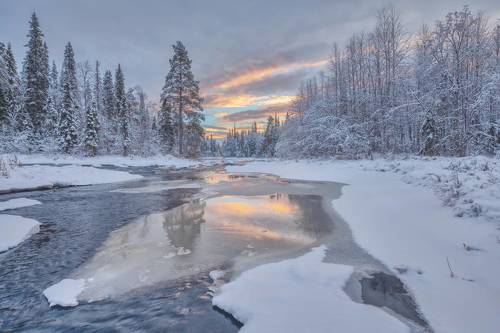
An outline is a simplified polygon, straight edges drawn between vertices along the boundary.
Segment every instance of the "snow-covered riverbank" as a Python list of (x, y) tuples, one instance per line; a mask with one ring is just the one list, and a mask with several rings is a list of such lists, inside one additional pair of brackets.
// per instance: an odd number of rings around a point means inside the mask
[(101, 155), (93, 157), (78, 156), (58, 154), (47, 155), (45, 154), (33, 154), (29, 155), (17, 155), (18, 160), (23, 164), (66, 164), (92, 166), (112, 165), (117, 166), (160, 166), (181, 168), (184, 167), (191, 167), (200, 164), (200, 160), (194, 160), (179, 158), (169, 155), (159, 155), (144, 157), (131, 155), (126, 157), (117, 155)]
[[(459, 159), (450, 158), (360, 161), (263, 161), (249, 163), (243, 166), (231, 166), (226, 169), (231, 172), (264, 172), (295, 179), (334, 181), (346, 183), (341, 198), (331, 203), (350, 226), (357, 242), (369, 252), (382, 261), (409, 286), (424, 314), (436, 332), (497, 332), (500, 325), (498, 313), (500, 306), (500, 232), (499, 228), (500, 194), (500, 164), (498, 160), (479, 157)], [(302, 304), (303, 308), (321, 307), (323, 303), (319, 298), (312, 304)], [(280, 302), (280, 307), (288, 302)]]
[(125, 181), (136, 180), (142, 178), (140, 175), (134, 175), (127, 172), (101, 169), (90, 167), (74, 165), (57, 166), (39, 165), (30, 165), (28, 166), (21, 166), (11, 169), (7, 177), (0, 177), (0, 192), (6, 193), (39, 188), (47, 188), (60, 186), (85, 185), (120, 182)]

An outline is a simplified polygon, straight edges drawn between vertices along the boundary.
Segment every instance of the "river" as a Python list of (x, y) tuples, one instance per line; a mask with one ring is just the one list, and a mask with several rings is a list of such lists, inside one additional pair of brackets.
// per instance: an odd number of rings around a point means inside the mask
[[(326, 261), (347, 264), (379, 274), (370, 279), (358, 274), (345, 288), (354, 300), (391, 308), (417, 325), (426, 326), (404, 288), (387, 298), (387, 290), (394, 291), (394, 285), (401, 289), (400, 282), (379, 262), (357, 246), (346, 223), (335, 212), (330, 201), (340, 196), (342, 183), (291, 181), (269, 175), (251, 174), (229, 174), (220, 166), (197, 169), (169, 169), (158, 167), (124, 168), (130, 172), (145, 176), (141, 180), (128, 183), (74, 187), (3, 195), (2, 200), (24, 197), (41, 201), (43, 205), (21, 208), (11, 212), (41, 221), (41, 231), (15, 248), (0, 254), (0, 331), (72, 332), (118, 331), (235, 332), (242, 325), (211, 305), (211, 298), (218, 285), (235, 277), (243, 271), (261, 264), (299, 256), (318, 244), (328, 244)], [(79, 298), (80, 304), (75, 308), (50, 307), (43, 294), (43, 290), (65, 278), (86, 279), (86, 288)], [(381, 280), (385, 288), (380, 290)]]

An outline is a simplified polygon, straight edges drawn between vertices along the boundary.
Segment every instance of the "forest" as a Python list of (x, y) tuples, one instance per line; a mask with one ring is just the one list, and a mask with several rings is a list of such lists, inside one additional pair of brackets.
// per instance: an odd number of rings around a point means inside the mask
[(77, 63), (71, 41), (66, 44), (63, 63), (59, 72), (55, 62), (49, 65), (49, 51), (37, 16), (34, 12), (30, 20), (26, 54), (19, 74), (10, 43), (0, 43), (0, 132), (1, 152), (33, 153), (38, 152), (76, 154), (91, 156), (99, 154), (121, 154), (125, 156), (130, 154), (146, 156), (161, 152), (191, 157), (199, 156), (204, 134), (201, 124), (203, 117), (198, 81), (194, 79), (187, 50), (179, 40), (173, 47), (174, 54), (170, 61), (170, 66), (160, 98), (161, 108), (159, 112), (154, 112), (154, 104), (148, 101), (146, 94), (140, 86), (126, 87), (124, 71), (119, 63), (115, 71), (105, 70), (103, 76), (99, 61), (92, 63), (88, 61)]

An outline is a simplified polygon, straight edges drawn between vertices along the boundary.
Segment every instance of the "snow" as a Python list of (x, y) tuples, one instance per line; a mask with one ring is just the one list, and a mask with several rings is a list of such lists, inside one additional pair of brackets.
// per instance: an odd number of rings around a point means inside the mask
[(409, 332), (409, 328), (397, 319), (380, 309), (375, 307), (353, 302), (343, 289), (354, 268), (350, 266), (326, 263), (322, 262), (326, 248), (321, 246), (300, 257), (279, 262), (263, 265), (242, 273), (237, 279), (221, 287), (220, 293), (213, 298), (213, 304), (232, 314), (236, 318), (244, 324), (240, 332), (336, 332), (348, 333), (366, 332), (368, 327), (372, 332)]
[(171, 155), (159, 155), (144, 157), (131, 155), (126, 157), (117, 155), (102, 155), (93, 157), (77, 156), (53, 154), (52, 155), (36, 154), (30, 155), (16, 155), (22, 164), (63, 164), (86, 165), (96, 166), (109, 165), (124, 167), (130, 166), (134, 167), (149, 166), (160, 166), (181, 168), (186, 167), (191, 167), (199, 165), (200, 161), (178, 158)]
[(31, 189), (39, 187), (51, 187), (57, 185), (84, 185), (108, 183), (136, 180), (143, 177), (139, 175), (134, 175), (127, 172), (101, 169), (89, 167), (73, 165), (61, 166), (32, 165), (14, 168), (10, 173), (9, 177), (5, 178), (0, 178), (0, 191), (5, 192), (18, 190)]
[(16, 246), (31, 236), (39, 231), (39, 227), (40, 223), (35, 220), (29, 218), (25, 218), (20, 216), (4, 214), (0, 214), (0, 253)]
[(85, 283), (84, 279), (64, 279), (56, 284), (44, 290), (43, 294), (47, 299), (51, 307), (57, 305), (65, 307), (70, 307), (77, 306), (78, 302), (77, 298), (80, 293), (84, 290)]
[(221, 279), (225, 275), (225, 271), (221, 270), (214, 270), (209, 272), (209, 277), (214, 281)]
[[(38, 232), (40, 223), (35, 220), (19, 216), (4, 214), (0, 214), (0, 253), (16, 246), (34, 234)], [(41, 204), (39, 201), (25, 198), (18, 198), (0, 202), (0, 211), (24, 207)]]
[(30, 206), (41, 204), (39, 201), (25, 198), (16, 198), (18, 199), (13, 199), (6, 201), (4, 201), (0, 202), (0, 211)]
[[(260, 172), (273, 173), (282, 177), (309, 180), (336, 181), (348, 184), (343, 188), (341, 197), (332, 203), (334, 207), (350, 226), (356, 242), (394, 271), (413, 292), (421, 310), (436, 332), (498, 332), (500, 321), (498, 314), (500, 307), (500, 249), (498, 219), (500, 186), (498, 180), (499, 161), (494, 159), (472, 158), (454, 158), (359, 161), (287, 161), (255, 162), (242, 166), (226, 167), (229, 172)], [(455, 277), (451, 277), (447, 262), (448, 258)], [(483, 208), (476, 210), (476, 204)]]

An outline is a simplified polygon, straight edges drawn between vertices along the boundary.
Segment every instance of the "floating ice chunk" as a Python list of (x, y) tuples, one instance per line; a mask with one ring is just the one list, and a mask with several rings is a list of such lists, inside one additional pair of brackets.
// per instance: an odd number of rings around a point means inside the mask
[(84, 289), (85, 285), (85, 280), (83, 279), (73, 280), (75, 279), (64, 279), (56, 284), (44, 290), (43, 294), (47, 299), (51, 307), (57, 305), (68, 307), (77, 306), (78, 302), (77, 298)]
[(20, 216), (4, 214), (0, 214), (0, 252), (8, 250), (8, 249), (16, 246), (22, 242), (27, 239), (32, 235), (39, 232), (39, 227), (40, 223), (38, 221)]
[(40, 201), (24, 198), (15, 198), (17, 199), (13, 199), (5, 201), (0, 202), (0, 211), (2, 211), (10, 209), (14, 209), (18, 208), (31, 206), (41, 204), (41, 202)]

